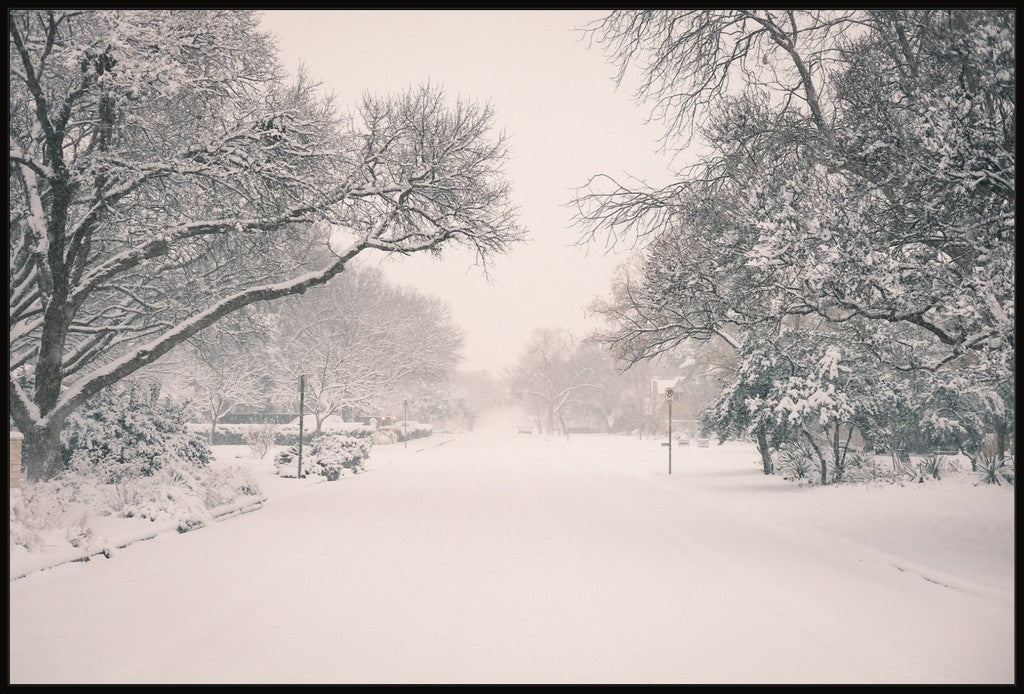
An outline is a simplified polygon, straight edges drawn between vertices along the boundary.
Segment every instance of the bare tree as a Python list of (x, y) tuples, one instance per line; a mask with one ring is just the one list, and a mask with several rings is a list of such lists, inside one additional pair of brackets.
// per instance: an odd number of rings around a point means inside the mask
[[(285, 83), (269, 38), (258, 32), (255, 13), (238, 11), (38, 11), (10, 12), (9, 168), (10, 352), (9, 404), (12, 418), (25, 437), (25, 463), (30, 477), (49, 477), (60, 468), (59, 441), (63, 420), (87, 399), (152, 362), (227, 315), (247, 305), (299, 293), (332, 279), (365, 249), (407, 254), (462, 244), (472, 247), (483, 261), (520, 238), (501, 169), (506, 156), (506, 138), (492, 135), (493, 110), (464, 101), (449, 104), (440, 90), (425, 86), (394, 97), (365, 96), (353, 117), (340, 117), (307, 78)], [(309, 251), (326, 247), (338, 226), (349, 231), (348, 243), (333, 245), (330, 260), (317, 264)]]
[(182, 352), (174, 378), (183, 394), (190, 399), (193, 410), (199, 413), (210, 424), (210, 442), (213, 443), (218, 421), (241, 406), (258, 407), (266, 400), (273, 381), (267, 352), (268, 316), (256, 314), (251, 311), (240, 311), (226, 318), (194, 337), (169, 355)]
[(530, 408), (544, 415), (547, 433), (554, 433), (556, 419), (565, 434), (566, 426), (564, 417), (566, 406), (581, 402), (581, 394), (584, 390), (596, 388), (593, 368), (579, 362), (579, 345), (570, 332), (560, 329), (544, 328), (536, 330), (510, 374), (510, 382), (513, 393)]
[(461, 359), (462, 333), (452, 322), (446, 306), (440, 301), (387, 283), (378, 269), (353, 269), (329, 284), (282, 304), (279, 333), (273, 348), (275, 367), (287, 397), (293, 398), (299, 374), (306, 375), (305, 405), (315, 417), (315, 431), (319, 432), (326, 417), (352, 410), (364, 411), (377, 409), (392, 401), (398, 388), (414, 380), (421, 383), (442, 381), (449, 376)]

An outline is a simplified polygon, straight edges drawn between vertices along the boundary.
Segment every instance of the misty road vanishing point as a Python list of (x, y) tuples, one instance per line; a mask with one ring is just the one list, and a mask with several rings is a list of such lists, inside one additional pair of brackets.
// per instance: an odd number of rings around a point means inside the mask
[[(674, 449), (673, 475), (666, 474), (666, 449), (654, 440), (596, 435), (561, 439), (513, 434), (450, 436), (374, 449), (365, 474), (318, 485), (259, 474), (268, 501), (262, 510), (181, 535), (169, 533), (118, 551), (112, 559), (65, 565), (11, 582), (11, 682), (337, 682), (564, 682), (1013, 682), (1013, 555), (995, 566), (985, 558), (1007, 555), (1006, 545), (956, 541), (955, 532), (929, 534), (929, 523), (914, 515), (913, 494), (941, 503), (941, 489), (810, 489), (760, 474), (753, 446), (741, 443)], [(971, 488), (979, 504), (1012, 503), (1011, 490)], [(963, 544), (979, 554), (958, 557)]]

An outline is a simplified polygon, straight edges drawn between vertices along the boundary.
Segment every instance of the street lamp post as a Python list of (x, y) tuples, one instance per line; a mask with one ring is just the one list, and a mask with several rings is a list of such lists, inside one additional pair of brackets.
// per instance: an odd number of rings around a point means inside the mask
[(671, 474), (672, 470), (672, 404), (674, 392), (672, 388), (666, 388), (666, 397), (668, 404), (668, 474)]
[(298, 455), (297, 479), (301, 479), (302, 463), (303, 437), (303, 422), (304, 396), (305, 376), (300, 374), (299, 389), (299, 424)]

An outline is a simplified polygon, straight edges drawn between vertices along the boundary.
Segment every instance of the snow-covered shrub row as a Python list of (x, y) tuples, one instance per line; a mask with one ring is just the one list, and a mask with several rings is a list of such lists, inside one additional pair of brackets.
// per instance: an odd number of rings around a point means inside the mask
[(433, 432), (432, 425), (413, 421), (410, 420), (406, 423), (399, 422), (389, 428), (397, 433), (397, 442), (402, 442), (406, 440), (411, 440), (431, 436)]
[[(368, 436), (374, 429), (368, 425), (357, 422), (346, 422), (335, 417), (330, 417), (323, 422), (321, 426), (321, 431), (327, 433), (343, 433), (350, 436), (361, 437)], [(306, 419), (306, 426), (310, 425), (313, 421)], [(297, 429), (297, 422), (295, 424)]]
[(107, 483), (151, 475), (166, 465), (177, 463), (194, 467), (207, 467), (212, 459), (212, 453), (203, 438), (193, 433), (186, 427), (182, 410), (168, 401), (160, 402), (157, 390), (145, 391), (134, 383), (104, 390), (91, 399), (88, 405), (69, 417), (62, 431), (62, 453), (66, 468)]
[[(212, 439), (212, 445), (245, 445), (245, 435), (246, 429), (253, 425), (244, 425), (218, 424), (217, 428)], [(206, 423), (187, 423), (188, 430), (197, 436), (201, 436), (206, 440), (210, 441), (210, 425)]]
[[(364, 462), (369, 455), (373, 440), (363, 437), (355, 437), (337, 433), (325, 433), (316, 437), (309, 448), (303, 448), (303, 477), (310, 474), (322, 476), (331, 481), (337, 480), (347, 468), (354, 474), (362, 471)], [(275, 466), (280, 476), (295, 476), (297, 471), (298, 453), (296, 446), (292, 446), (276, 455)]]
[[(321, 433), (343, 434), (355, 438), (369, 438), (373, 435), (374, 429), (359, 423), (346, 422), (329, 418), (322, 423)], [(298, 444), (298, 421), (294, 420), (279, 431), (276, 441), (277, 445), (294, 446)], [(303, 437), (304, 443), (310, 443), (314, 440), (315, 420), (311, 417), (307, 417), (303, 424)]]
[(237, 467), (202, 469), (181, 465), (169, 465), (150, 477), (131, 479), (105, 489), (106, 503), (103, 510), (118, 517), (147, 519), (151, 521), (176, 520), (186, 529), (202, 525), (210, 519), (210, 510), (234, 501), (243, 496), (259, 496), (260, 489), (247, 470)]
[[(275, 445), (292, 446), (298, 443), (298, 423), (296, 419), (287, 425), (278, 425), (258, 423), (246, 424), (218, 424), (213, 436), (212, 445), (251, 445), (253, 440), (269, 429), (273, 430)], [(371, 437), (375, 429), (359, 423), (350, 423), (329, 419), (322, 424), (321, 433), (342, 433), (354, 437)], [(303, 426), (303, 443), (311, 443), (314, 437), (315, 421), (312, 417), (306, 417)], [(208, 440), (210, 428), (208, 424), (190, 423), (186, 426), (191, 432)]]
[(107, 540), (98, 529), (97, 519), (104, 516), (175, 522), (181, 531), (201, 527), (212, 519), (211, 510), (247, 496), (260, 496), (261, 490), (248, 471), (239, 467), (200, 467), (176, 461), (164, 465), (151, 474), (107, 482), (76, 470), (67, 470), (51, 480), (27, 482), (19, 499), (11, 499), (11, 547), (31, 551), (66, 543), (73, 547), (87, 547), (106, 544)]
[[(264, 423), (255, 423), (253, 424), (218, 424), (213, 436), (212, 445), (247, 445), (255, 434), (269, 431), (273, 433), (275, 444), (283, 429), (280, 425)], [(210, 438), (210, 429), (209, 424), (193, 423), (188, 423), (187, 428), (193, 433), (200, 436), (206, 440)]]
[[(832, 460), (828, 460), (830, 480), (839, 483), (870, 483), (875, 482), (892, 484), (921, 483), (940, 480), (963, 471), (962, 463), (956, 457), (933, 452), (923, 456), (912, 456), (909, 463), (891, 455), (878, 455), (868, 452), (851, 449), (843, 459), (843, 466), (839, 469)], [(775, 472), (787, 479), (809, 484), (819, 484), (821, 459), (806, 446), (787, 444), (780, 449)], [(1014, 468), (1012, 459), (980, 455), (975, 462), (979, 484), (1014, 484)]]

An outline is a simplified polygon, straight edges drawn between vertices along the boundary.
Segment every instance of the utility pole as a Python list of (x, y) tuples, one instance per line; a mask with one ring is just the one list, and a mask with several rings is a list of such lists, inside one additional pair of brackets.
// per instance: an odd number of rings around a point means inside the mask
[(304, 399), (304, 394), (305, 376), (300, 374), (299, 389), (299, 428), (298, 451), (298, 462), (297, 479), (301, 479), (302, 465), (303, 435), (303, 421)]
[(668, 474), (671, 474), (672, 470), (672, 404), (674, 392), (672, 387), (666, 388), (666, 397), (668, 404)]

